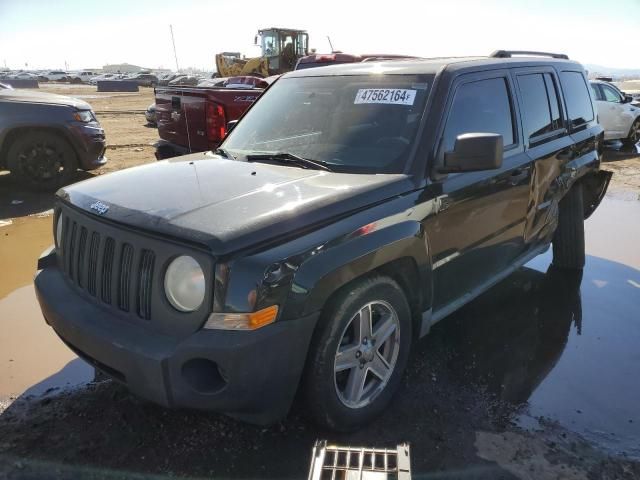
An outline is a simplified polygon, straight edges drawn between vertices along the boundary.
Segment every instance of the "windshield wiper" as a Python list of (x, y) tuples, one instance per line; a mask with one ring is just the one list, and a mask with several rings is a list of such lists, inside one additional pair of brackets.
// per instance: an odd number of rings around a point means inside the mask
[(271, 160), (283, 163), (291, 163), (296, 164), (305, 168), (311, 168), (328, 171), (332, 171), (332, 169), (323, 162), (315, 160), (304, 158), (288, 152), (276, 152), (272, 153), (268, 153), (250, 154), (246, 155), (246, 160), (250, 162), (252, 161)]
[(223, 148), (218, 148), (212, 153), (220, 155), (228, 159), (234, 159), (235, 161), (235, 157), (229, 153), (229, 151)]

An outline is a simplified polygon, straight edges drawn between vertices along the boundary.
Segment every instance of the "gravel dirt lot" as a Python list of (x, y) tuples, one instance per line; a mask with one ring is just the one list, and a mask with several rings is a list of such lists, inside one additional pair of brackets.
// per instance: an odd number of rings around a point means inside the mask
[[(415, 349), (400, 392), (378, 422), (354, 434), (337, 434), (320, 430), (306, 418), (304, 405), (297, 400), (288, 418), (275, 426), (261, 427), (244, 424), (215, 413), (162, 409), (130, 395), (125, 388), (100, 376), (70, 382), (68, 373), (87, 365), (69, 353), (40, 318), (30, 283), (38, 250), (52, 241), (46, 213), (52, 206), (53, 195), (26, 193), (12, 183), (9, 175), (0, 174), (0, 223), (0, 262), (8, 273), (0, 280), (0, 324), (4, 329), (3, 336), (10, 336), (18, 323), (32, 322), (51, 347), (31, 342), (29, 333), (22, 337), (24, 356), (43, 358), (29, 367), (42, 377), (16, 390), (0, 391), (0, 478), (79, 478), (96, 479), (189, 477), (208, 478), (306, 478), (313, 442), (318, 439), (359, 446), (393, 446), (404, 441), (411, 444), (414, 478), (640, 479), (640, 416), (622, 400), (637, 401), (639, 370), (633, 360), (638, 338), (630, 304), (640, 308), (633, 282), (639, 282), (640, 261), (632, 239), (640, 230), (640, 155), (632, 151), (607, 153), (603, 167), (614, 172), (608, 203), (588, 221), (588, 267), (578, 281), (547, 271), (548, 255), (533, 266), (523, 268), (436, 327)], [(143, 112), (153, 100), (153, 90), (144, 88), (137, 94), (98, 93), (91, 86), (51, 85), (40, 90), (81, 97), (92, 105), (107, 134), (109, 164), (104, 169), (80, 175), (84, 179), (156, 160), (151, 145), (157, 138), (156, 129), (146, 126)], [(599, 353), (612, 359), (610, 370), (593, 370), (585, 360)], [(603, 413), (608, 430), (601, 431), (586, 420), (611, 404), (616, 407)], [(621, 395), (605, 381), (616, 377), (618, 371), (638, 372), (637, 376), (620, 381)], [(12, 371), (9, 362), (19, 362), (19, 350), (10, 359), (0, 354), (0, 376)], [(622, 228), (614, 246), (604, 236), (610, 234), (609, 218)], [(574, 378), (586, 378), (569, 397), (560, 390)], [(622, 318), (621, 335), (607, 344), (607, 330), (617, 332), (614, 320)], [(548, 392), (560, 414), (545, 411)], [(609, 391), (614, 401), (599, 401), (598, 393)], [(632, 365), (616, 364), (617, 352)], [(48, 358), (47, 348), (64, 349)], [(559, 374), (565, 368), (573, 369), (567, 378)], [(23, 244), (25, 255), (13, 254)], [(23, 385), (16, 378), (6, 384)]]

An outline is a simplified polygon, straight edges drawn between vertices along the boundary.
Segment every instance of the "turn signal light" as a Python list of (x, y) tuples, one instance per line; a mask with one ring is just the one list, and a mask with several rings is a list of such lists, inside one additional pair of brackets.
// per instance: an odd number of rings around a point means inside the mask
[(203, 328), (210, 329), (239, 330), (254, 330), (262, 327), (274, 322), (277, 316), (278, 310), (278, 306), (274, 305), (258, 311), (249, 313), (211, 313)]

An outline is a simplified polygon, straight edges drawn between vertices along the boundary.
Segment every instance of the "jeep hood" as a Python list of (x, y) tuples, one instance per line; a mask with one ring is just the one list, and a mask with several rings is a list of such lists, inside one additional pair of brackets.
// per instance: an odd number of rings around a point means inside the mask
[(87, 102), (79, 99), (61, 95), (43, 92), (21, 90), (18, 89), (14, 90), (0, 90), (0, 101), (5, 101), (21, 103), (31, 103), (55, 105), (69, 106), (81, 110), (90, 110), (91, 108)]
[(336, 173), (263, 163), (227, 160), (209, 153), (192, 155), (133, 168), (77, 183), (57, 192), (63, 200), (94, 215), (136, 228), (206, 245), (214, 254), (219, 255), (242, 249), (267, 240), (273, 240), (322, 223), (332, 218), (352, 212), (411, 189), (407, 175), (369, 175)]

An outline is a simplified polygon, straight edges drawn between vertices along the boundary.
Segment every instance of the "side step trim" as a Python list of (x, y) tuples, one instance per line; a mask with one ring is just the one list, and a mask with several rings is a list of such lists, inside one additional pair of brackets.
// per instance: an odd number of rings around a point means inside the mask
[(549, 249), (551, 244), (547, 243), (523, 255), (519, 258), (508, 268), (490, 278), (485, 282), (474, 289), (466, 293), (446, 306), (438, 310), (434, 311), (430, 309), (423, 313), (420, 334), (421, 337), (427, 334), (432, 326), (455, 311), (471, 301), (510, 275), (516, 270), (537, 256), (545, 252)]

